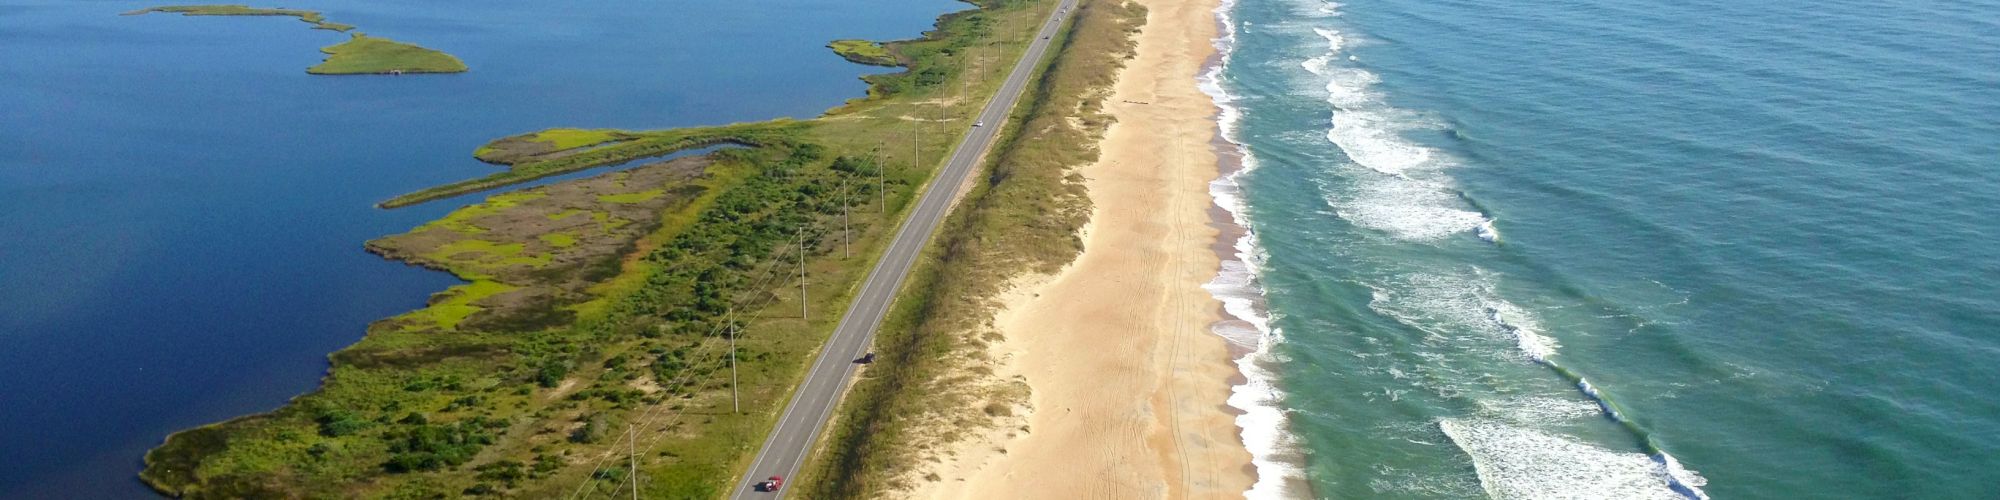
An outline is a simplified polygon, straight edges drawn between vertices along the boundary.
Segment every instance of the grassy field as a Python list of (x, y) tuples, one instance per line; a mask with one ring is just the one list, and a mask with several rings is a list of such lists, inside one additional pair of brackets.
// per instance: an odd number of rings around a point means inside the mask
[[(351, 33), (350, 39), (342, 43), (320, 49), (329, 56), (326, 60), (307, 69), (307, 73), (325, 75), (431, 73), (454, 73), (467, 71), (467, 67), (456, 57), (443, 52), (406, 43), (359, 33)], [(181, 14), (187, 16), (292, 16), (310, 24), (315, 28), (347, 33), (356, 28), (352, 25), (330, 22), (319, 12), (306, 10), (275, 8), (255, 8), (242, 5), (183, 5), (155, 7), (127, 12), (123, 15), (138, 15), (155, 12)]]
[[(320, 388), (272, 411), (177, 433), (147, 455), (142, 480), (165, 494), (190, 498), (296, 497), (429, 498), (485, 495), (536, 498), (638, 490), (648, 498), (712, 498), (722, 495), (750, 458), (910, 203), (984, 101), (1053, 1), (991, 1), (980, 9), (947, 15), (924, 39), (884, 43), (911, 67), (904, 73), (870, 76), (871, 93), (816, 118), (659, 131), (554, 130), (516, 137), (528, 150), (485, 149), (482, 158), (500, 154), (507, 171), (398, 198), (420, 200), (491, 189), (546, 175), (644, 159), (723, 140), (739, 146), (562, 183), (493, 195), (412, 231), (369, 243), (369, 250), (413, 264), (451, 272), (468, 282), (439, 293), (423, 309), (375, 322), (361, 341), (329, 356), (330, 368)], [(737, 359), (742, 411), (735, 411), (727, 380), (729, 354)], [(630, 460), (626, 448), (637, 448), (638, 478), (608, 464)], [(732, 327), (742, 332), (732, 352), (727, 334)]]
[(900, 61), (891, 53), (879, 43), (866, 40), (847, 39), (833, 41), (828, 45), (835, 53), (852, 62), (862, 64), (882, 66), (900, 66)]
[(1073, 170), (1096, 160), (1095, 144), (1110, 120), (1100, 109), (1118, 70), (1132, 54), (1131, 32), (1144, 23), (1144, 8), (1118, 0), (1085, 0), (1026, 104), (1016, 111), (1007, 135), (988, 157), (990, 174), (964, 197), (920, 262), (878, 335), (875, 348), (881, 359), (844, 399), (837, 421), (799, 483), (808, 499), (877, 498), (937, 477), (920, 478), (911, 473), (957, 440), (1007, 423), (1029, 395), (1022, 384), (993, 376), (994, 355), (987, 351), (994, 300), (1014, 278), (1031, 273), (1053, 273), (1074, 259), (1082, 247), (1077, 231), (1089, 220), (1090, 202)]

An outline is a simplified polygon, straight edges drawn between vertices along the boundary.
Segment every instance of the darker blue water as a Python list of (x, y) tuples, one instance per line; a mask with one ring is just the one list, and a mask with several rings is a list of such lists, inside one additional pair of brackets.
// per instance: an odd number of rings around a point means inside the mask
[(289, 19), (117, 15), (146, 3), (0, 0), (0, 326), (0, 498), (123, 498), (149, 494), (134, 478), (142, 454), (172, 431), (272, 408), (316, 385), (327, 354), (358, 339), (368, 322), (411, 309), (455, 281), (445, 275), (388, 262), (361, 251), (362, 241), (406, 230), (450, 210), (451, 202), (381, 212), (371, 204), (400, 193), (490, 172), (470, 157), (471, 149), (494, 137), (555, 126), (654, 128), (810, 116), (864, 92), (856, 76), (872, 70), (845, 62), (822, 46), (832, 38), (912, 38), (958, 4), (942, 1), (624, 2), (591, 4), (506, 0), (476, 5), (374, 1), (294, 4), (375, 34), (444, 50), (463, 58), (473, 71), (455, 75), (384, 77), (313, 77), (303, 71), (342, 36)]
[(1241, 0), (1231, 12), (1238, 38), (1223, 83), (1243, 116), (1231, 135), (1250, 152), (1254, 169), (1240, 178), (1261, 247), (1290, 429), (1309, 454), (1303, 470), (1319, 495), (1335, 497), (1668, 498), (2000, 498), (2000, 197), (2000, 5), (1994, 2), (1694, 1), (1613, 0), (1553, 2)]

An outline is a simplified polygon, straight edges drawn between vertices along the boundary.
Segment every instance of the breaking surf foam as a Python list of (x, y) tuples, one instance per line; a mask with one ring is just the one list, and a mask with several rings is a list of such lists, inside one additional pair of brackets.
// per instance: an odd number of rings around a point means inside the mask
[(1486, 492), (1494, 499), (1585, 499), (1684, 500), (1692, 495), (1669, 486), (1676, 483), (1676, 475), (1684, 472), (1670, 457), (1660, 454), (1665, 460), (1639, 453), (1613, 451), (1569, 437), (1506, 423), (1473, 419), (1443, 419), (1437, 424), (1447, 437), (1470, 457)]
[(1441, 128), (1441, 124), (1422, 115), (1390, 106), (1376, 88), (1380, 76), (1356, 66), (1335, 64), (1351, 41), (1341, 31), (1314, 27), (1314, 32), (1327, 42), (1327, 51), (1300, 63), (1308, 73), (1324, 80), (1323, 87), (1334, 112), (1324, 136), (1347, 156), (1353, 167), (1361, 167), (1374, 175), (1349, 175), (1352, 184), (1326, 190), (1326, 200), (1343, 219), (1406, 240), (1434, 240), (1464, 232), (1475, 232), (1484, 240), (1497, 242), (1497, 232), (1484, 214), (1467, 208), (1448, 179), (1439, 172), (1455, 165), (1445, 153), (1405, 138), (1404, 134), (1414, 130)]
[(1244, 497), (1251, 499), (1274, 499), (1306, 496), (1308, 492), (1290, 491), (1305, 481), (1297, 440), (1288, 433), (1282, 393), (1277, 386), (1277, 362), (1271, 350), (1283, 337), (1272, 325), (1268, 309), (1262, 304), (1264, 291), (1257, 279), (1263, 256), (1247, 218), (1245, 200), (1237, 178), (1256, 168), (1256, 160), (1235, 136), (1242, 114), (1220, 79), (1234, 52), (1235, 26), (1230, 17), (1236, 1), (1224, 0), (1214, 13), (1220, 28), (1214, 43), (1218, 56), (1199, 79), (1199, 87), (1219, 107), (1218, 125), (1223, 139), (1234, 145), (1239, 168), (1210, 182), (1209, 191), (1216, 205), (1228, 212), (1240, 235), (1233, 244), (1234, 259), (1224, 259), (1217, 276), (1203, 287), (1222, 303), (1226, 312), (1235, 320), (1218, 323), (1213, 331), (1247, 352), (1235, 360), (1245, 383), (1234, 386), (1226, 404), (1243, 412), (1236, 420), (1245, 448), (1251, 455), (1257, 478)]

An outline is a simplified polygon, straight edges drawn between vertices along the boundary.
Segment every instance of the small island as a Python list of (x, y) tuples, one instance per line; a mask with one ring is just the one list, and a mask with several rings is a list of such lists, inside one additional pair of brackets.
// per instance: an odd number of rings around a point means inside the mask
[[(455, 73), (467, 71), (467, 66), (455, 56), (436, 50), (361, 33), (354, 32), (348, 41), (320, 49), (329, 56), (326, 60), (307, 69), (307, 73), (321, 75), (433, 73)], [(177, 13), (187, 16), (287, 16), (296, 17), (318, 29), (350, 33), (356, 26), (327, 21), (321, 13), (314, 11), (279, 8), (255, 8), (242, 5), (184, 5), (155, 7), (127, 12), (123, 15), (140, 15), (154, 12)]]

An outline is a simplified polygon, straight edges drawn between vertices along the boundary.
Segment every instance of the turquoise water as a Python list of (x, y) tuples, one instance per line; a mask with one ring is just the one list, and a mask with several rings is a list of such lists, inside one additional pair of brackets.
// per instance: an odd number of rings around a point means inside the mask
[(358, 339), (369, 322), (421, 306), (427, 295), (455, 283), (450, 276), (380, 259), (361, 250), (363, 241), (408, 230), (476, 197), (383, 212), (371, 204), (404, 192), (492, 172), (469, 153), (490, 138), (556, 126), (655, 128), (811, 116), (865, 92), (860, 74), (884, 70), (846, 63), (823, 46), (837, 38), (897, 39), (918, 36), (941, 13), (964, 7), (948, 0), (573, 3), (538, 0), (493, 0), (476, 3), (368, 0), (280, 5), (321, 11), (362, 31), (444, 50), (465, 59), (472, 71), (457, 75), (323, 77), (304, 73), (341, 34), (310, 29), (294, 19), (117, 15), (155, 4), (132, 1), (0, 0), (0, 326), (0, 498), (131, 498), (151, 495), (135, 478), (142, 454), (173, 431), (273, 408), (318, 384), (327, 354)]
[[(1255, 231), (1244, 258), (1256, 269), (1272, 343), (1248, 365), (1275, 376), (1285, 435), (1262, 439), (1275, 419), (1245, 418), (1267, 478), (1302, 477), (1314, 496), (1340, 498), (2000, 498), (2000, 245), (2000, 2), (1714, 1), (1675, 2), (1623, 0), (1551, 2), (1238, 0), (1226, 10), (1228, 60), (1214, 88), (1228, 109), (1225, 134), (1245, 151), (1244, 172), (1217, 185)], [(1308, 494), (1273, 480), (1254, 494)], [(1257, 407), (1260, 396), (1252, 390), (1238, 406)]]

